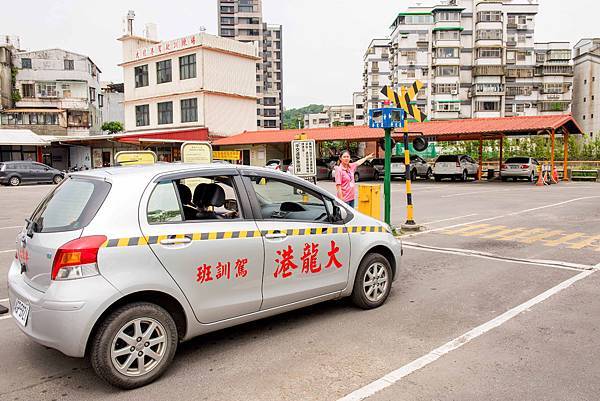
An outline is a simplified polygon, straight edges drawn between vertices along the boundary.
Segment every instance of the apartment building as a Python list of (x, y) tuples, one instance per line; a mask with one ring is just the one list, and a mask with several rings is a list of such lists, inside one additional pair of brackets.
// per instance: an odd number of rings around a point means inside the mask
[(125, 128), (128, 133), (147, 133), (189, 131), (193, 130), (203, 134), (206, 127), (212, 137), (229, 136), (245, 131), (252, 131), (257, 129), (255, 71), (258, 58), (257, 48), (252, 43), (244, 43), (204, 33), (198, 33), (167, 41), (158, 41), (150, 35), (143, 37), (134, 35), (130, 25), (129, 32), (119, 39), (123, 45), (124, 111)]
[(469, 0), (448, 0), (431, 7), (416, 6), (398, 15), (391, 26), (391, 81), (394, 88), (409, 85), (417, 78), (426, 84), (417, 97), (417, 104), (433, 119), (444, 119), (532, 115), (569, 112), (570, 108), (572, 67), (567, 56), (568, 43), (557, 42), (536, 44), (534, 40), (535, 20), (539, 3), (535, 0), (505, 0), (491, 1)]
[(589, 140), (600, 138), (600, 93), (599, 89), (600, 77), (600, 38), (581, 39), (574, 47), (573, 53), (574, 73), (573, 98), (572, 107), (573, 116), (580, 125), (584, 133), (584, 137)]
[(366, 125), (369, 122), (365, 120), (364, 97), (364, 92), (353, 92), (353, 104), (354, 126)]
[(386, 99), (384, 95), (380, 93), (382, 87), (390, 84), (390, 77), (391, 73), (390, 66), (390, 43), (389, 39), (382, 38), (372, 40), (367, 49), (364, 56), (363, 83), (363, 102), (365, 110), (381, 107)]
[(258, 129), (283, 129), (283, 79), (282, 56), (282, 25), (268, 24), (262, 20), (262, 0), (217, 0), (218, 8), (218, 28), (220, 36), (243, 42), (255, 42), (258, 46), (260, 59), (256, 64), (257, 121)]
[(12, 66), (12, 54), (19, 49), (19, 38), (15, 36), (4, 35), (0, 35), (0, 110), (13, 107), (13, 101)]
[(101, 93), (103, 97), (103, 106), (101, 110), (102, 114), (102, 121), (105, 122), (117, 121), (123, 124), (125, 120), (124, 115), (124, 83), (101, 82)]
[(319, 113), (310, 113), (304, 114), (303, 120), (304, 122), (304, 128), (308, 129), (317, 128), (327, 128), (331, 126), (330, 122), (330, 118), (329, 114), (325, 112)]
[(3, 128), (29, 129), (37, 134), (46, 135), (56, 135), (83, 136), (101, 133), (102, 116), (100, 111), (103, 105), (103, 97), (100, 92), (100, 70), (92, 60), (87, 56), (61, 49), (12, 52), (12, 65), (17, 71), (14, 87), (14, 108), (6, 108), (2, 111), (0, 120)]

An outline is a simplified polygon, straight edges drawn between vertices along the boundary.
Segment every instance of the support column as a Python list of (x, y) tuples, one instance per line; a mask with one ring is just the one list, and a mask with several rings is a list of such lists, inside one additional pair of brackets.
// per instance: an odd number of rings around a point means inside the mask
[(376, 158), (379, 158), (380, 156), (380, 148), (379, 143), (376, 139), (375, 143), (376, 149)]
[(503, 135), (500, 136), (499, 155), (499, 162), (498, 166), (499, 176), (500, 178), (502, 174), (501, 174), (503, 159)]
[(551, 167), (550, 176), (552, 176), (554, 172), (555, 164), (555, 129), (553, 128), (551, 132)]
[(483, 140), (481, 137), (479, 140), (479, 165), (478, 176), (478, 180), (480, 180), (482, 179), (483, 169), (483, 154), (482, 156), (483, 150)]
[(564, 154), (563, 167), (563, 181), (569, 181), (568, 172), (568, 155), (569, 145), (568, 143), (569, 135), (563, 127)]

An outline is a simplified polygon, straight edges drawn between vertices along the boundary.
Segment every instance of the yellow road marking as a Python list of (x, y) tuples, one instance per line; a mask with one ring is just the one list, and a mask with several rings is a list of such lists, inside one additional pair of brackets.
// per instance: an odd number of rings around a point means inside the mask
[(486, 227), (478, 229), (479, 230), (464, 232), (459, 234), (459, 235), (468, 237), (470, 236), (474, 236), (494, 231), (501, 230), (505, 229), (507, 227), (503, 226), (492, 226), (490, 227)]
[[(594, 242), (598, 242), (599, 246), (600, 244), (600, 235), (593, 235), (581, 241), (572, 244), (567, 248), (574, 249), (581, 249), (588, 246), (593, 246)], [(600, 251), (600, 246), (595, 250)]]
[(443, 230), (442, 232), (446, 234), (455, 234), (470, 230), (474, 228), (483, 227), (487, 227), (490, 225), (486, 224), (475, 224), (477, 225), (473, 225), (461, 226), (460, 228), (452, 230)]
[(578, 238), (585, 236), (585, 234), (583, 233), (573, 233), (564, 236), (558, 239), (544, 242), (544, 245), (549, 246), (556, 246), (558, 245), (567, 243), (572, 240)]
[(510, 239), (510, 237), (508, 237), (509, 234), (514, 233), (518, 233), (528, 229), (519, 227), (518, 228), (506, 229), (500, 231), (496, 233), (483, 236), (483, 238), (488, 239), (501, 239), (506, 238)]
[[(558, 235), (559, 235), (563, 232), (559, 230), (550, 231), (544, 230), (541, 231), (544, 231), (538, 234), (532, 235), (517, 241), (527, 244), (531, 244), (535, 242), (543, 240), (546, 238), (552, 237)], [(527, 233), (528, 232), (523, 233), (526, 235)]]

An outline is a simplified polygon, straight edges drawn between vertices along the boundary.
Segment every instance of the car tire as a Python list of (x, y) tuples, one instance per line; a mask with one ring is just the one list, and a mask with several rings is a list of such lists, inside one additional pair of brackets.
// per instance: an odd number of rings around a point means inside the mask
[(411, 169), (410, 176), (411, 181), (416, 181), (417, 177), (417, 173), (416, 169)]
[(57, 175), (54, 176), (52, 182), (57, 185), (64, 179), (63, 176), (57, 174)]
[(355, 171), (354, 176), (354, 180), (355, 182), (359, 182), (360, 181), (360, 177), (359, 173), (356, 173)]
[(377, 181), (380, 179), (380, 175), (379, 171), (375, 171), (374, 176), (374, 180)]
[(15, 176), (14, 176), (10, 178), (8, 182), (10, 186), (14, 186), (15, 187), (20, 185), (21, 184), (21, 180), (19, 177)]
[(468, 179), (468, 174), (467, 170), (464, 170), (462, 173), (460, 178), (462, 182), (466, 182)]
[(388, 297), (391, 290), (393, 275), (389, 261), (383, 255), (376, 253), (372, 253), (366, 255), (361, 262), (357, 271), (351, 298), (354, 305), (363, 309), (373, 309), (382, 305)]
[[(123, 389), (131, 389), (143, 386), (152, 382), (162, 375), (170, 364), (175, 354), (178, 343), (178, 334), (176, 325), (170, 314), (163, 308), (155, 304), (143, 302), (135, 302), (121, 307), (109, 314), (102, 322), (96, 331), (91, 343), (90, 356), (91, 365), (98, 376), (113, 386)], [(149, 365), (144, 367), (150, 370), (146, 373), (140, 373), (133, 370), (132, 365), (139, 371), (139, 364), (141, 362)], [(129, 362), (125, 373), (119, 370), (116, 365), (124, 366)], [(143, 331), (149, 331), (151, 324), (157, 324), (150, 334)], [(129, 336), (127, 342), (123, 340), (125, 335)], [(147, 355), (151, 350), (154, 356)], [(162, 335), (163, 341), (158, 340)], [(119, 352), (114, 352), (117, 347)]]
[(503, 182), (507, 182), (508, 180), (508, 178), (506, 177), (501, 177), (501, 179)]
[(434, 176), (434, 180), (437, 182), (441, 182), (442, 178), (443, 177), (438, 176)]
[(534, 172), (532, 172), (529, 177), (529, 182), (536, 182), (535, 176)]

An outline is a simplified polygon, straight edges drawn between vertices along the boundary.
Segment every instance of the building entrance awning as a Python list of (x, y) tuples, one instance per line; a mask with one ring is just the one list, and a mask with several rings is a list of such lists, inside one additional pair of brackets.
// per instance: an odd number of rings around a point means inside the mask
[(46, 146), (50, 145), (50, 141), (48, 141), (42, 137), (29, 130), (23, 129), (0, 129), (0, 145), (31, 146)]

